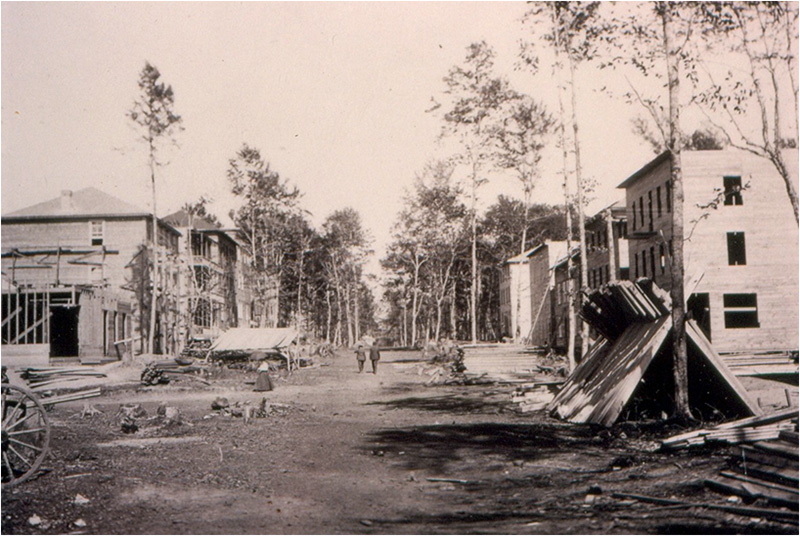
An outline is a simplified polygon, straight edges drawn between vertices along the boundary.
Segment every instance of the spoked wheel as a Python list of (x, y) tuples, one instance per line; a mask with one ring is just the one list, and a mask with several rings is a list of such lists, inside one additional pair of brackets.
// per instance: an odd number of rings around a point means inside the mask
[(9, 488), (31, 477), (40, 467), (47, 453), (50, 437), (50, 427), (45, 410), (37, 396), (28, 389), (4, 383), (2, 387), (2, 488)]

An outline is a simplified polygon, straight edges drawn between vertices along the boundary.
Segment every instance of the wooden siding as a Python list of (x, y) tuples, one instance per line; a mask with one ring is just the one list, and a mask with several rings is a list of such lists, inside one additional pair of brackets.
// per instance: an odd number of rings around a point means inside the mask
[[(712, 344), (720, 352), (798, 349), (798, 231), (782, 179), (770, 161), (734, 150), (682, 152), (684, 181), (686, 238), (684, 245), (687, 299), (692, 292), (709, 294)], [(647, 212), (647, 193), (662, 185), (661, 195), (665, 194), (663, 186), (669, 178), (669, 162), (664, 162), (627, 187), (626, 196), (629, 234), (642, 232), (639, 199), (645, 198), (644, 207)], [(638, 275), (642, 276), (642, 253), (647, 251), (647, 277), (652, 277), (649, 258), (651, 246), (658, 256), (660, 244), (667, 247), (671, 236), (671, 213), (664, 211), (659, 218), (654, 208), (653, 235), (629, 241), (629, 256), (631, 279), (636, 276), (636, 259), (639, 267)], [(723, 294), (755, 293), (757, 297), (759, 328), (725, 328)], [(703, 206), (715, 200), (723, 190), (723, 176), (741, 176), (742, 184), (747, 186), (742, 193), (743, 204), (738, 206), (718, 204), (716, 209)], [(727, 236), (728, 232), (743, 232), (745, 236), (746, 265), (728, 266)], [(670, 286), (668, 266), (663, 275), (657, 259), (656, 283), (667, 290)], [(796, 172), (797, 151), (787, 153), (787, 158)], [(630, 221), (634, 216), (633, 202), (636, 206), (637, 225), (634, 232)], [(649, 213), (645, 219), (645, 231), (649, 226)]]

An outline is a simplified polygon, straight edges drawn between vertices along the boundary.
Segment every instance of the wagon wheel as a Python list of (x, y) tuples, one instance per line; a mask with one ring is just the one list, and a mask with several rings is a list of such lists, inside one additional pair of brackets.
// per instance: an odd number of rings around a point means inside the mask
[(2, 488), (9, 488), (31, 477), (40, 467), (47, 453), (50, 437), (50, 427), (44, 407), (33, 392), (26, 388), (3, 383), (2, 388)]

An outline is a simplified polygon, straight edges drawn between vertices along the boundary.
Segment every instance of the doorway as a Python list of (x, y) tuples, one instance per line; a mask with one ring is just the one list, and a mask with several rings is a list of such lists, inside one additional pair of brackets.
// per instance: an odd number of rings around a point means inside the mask
[(51, 315), (50, 322), (50, 357), (73, 357), (79, 355), (78, 327), (79, 310), (79, 306), (51, 306), (50, 311)]

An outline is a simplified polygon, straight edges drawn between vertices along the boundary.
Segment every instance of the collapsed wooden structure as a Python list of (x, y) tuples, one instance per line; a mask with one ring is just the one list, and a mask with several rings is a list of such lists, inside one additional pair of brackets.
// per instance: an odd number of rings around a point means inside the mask
[[(610, 426), (622, 417), (657, 418), (672, 412), (674, 387), (672, 372), (672, 355), (670, 301), (668, 294), (648, 280), (642, 279), (636, 282), (624, 281), (612, 282), (591, 293), (582, 308), (581, 315), (601, 337), (572, 373), (548, 408), (552, 415), (571, 422), (600, 424)], [(710, 419), (741, 417), (760, 414), (760, 408), (748, 395), (744, 387), (730, 371), (694, 322), (686, 322), (690, 406), (697, 415)]]

